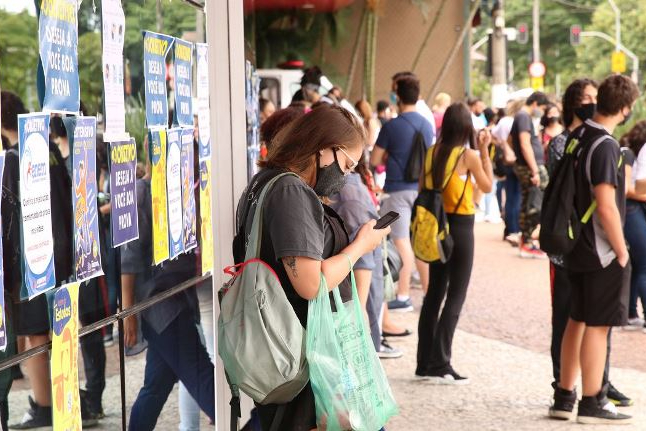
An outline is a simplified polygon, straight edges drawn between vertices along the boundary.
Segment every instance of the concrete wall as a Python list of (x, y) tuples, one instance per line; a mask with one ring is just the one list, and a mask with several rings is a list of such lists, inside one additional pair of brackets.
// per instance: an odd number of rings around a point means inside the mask
[[(409, 0), (382, 0), (379, 13), (375, 80), (376, 100), (388, 100), (392, 75), (399, 71), (411, 70), (413, 61), (436, 14), (441, 13), (438, 23), (432, 33), (415, 70), (421, 81), (422, 87), (422, 97), (426, 98), (452, 48), (457, 40), (465, 19), (465, 2), (461, 0), (446, 0), (440, 12), (441, 0), (426, 0), (429, 7), (429, 17), (425, 20), (419, 8)], [(341, 76), (341, 80), (347, 79), (354, 45), (366, 0), (358, 0), (351, 6), (352, 16), (345, 25), (349, 30), (350, 35), (337, 48), (327, 47), (325, 53), (325, 63), (332, 65)], [(465, 96), (464, 60), (462, 45), (438, 91), (448, 92), (455, 100)], [(353, 102), (361, 98), (364, 76), (364, 37), (360, 43), (359, 59), (348, 99)], [(466, 1), (467, 9), (470, 2)]]

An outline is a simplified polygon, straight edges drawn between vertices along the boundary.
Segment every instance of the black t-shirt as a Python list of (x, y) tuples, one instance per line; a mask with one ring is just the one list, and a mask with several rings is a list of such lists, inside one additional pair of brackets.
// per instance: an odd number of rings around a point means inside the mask
[(536, 162), (539, 166), (544, 164), (544, 159), (543, 150), (539, 139), (536, 133), (532, 119), (528, 113), (522, 110), (514, 117), (514, 120), (510, 134), (512, 141), (512, 145), (517, 159), (517, 163), (522, 166), (527, 166), (527, 163), (521, 150), (520, 141), (520, 133), (525, 132), (530, 133), (530, 140)]
[[(618, 142), (600, 125), (588, 119), (583, 125), (572, 132), (567, 144), (573, 139), (578, 139), (582, 149), (577, 161), (576, 174), (575, 206), (578, 213), (583, 216), (593, 202), (594, 197), (593, 188), (601, 184), (609, 184), (615, 187), (617, 206), (621, 215), (622, 225), (625, 218), (626, 197), (625, 192), (625, 166)], [(566, 265), (571, 271), (582, 272), (593, 271), (605, 268), (615, 259), (616, 255), (610, 243), (599, 218), (595, 211), (590, 221), (583, 226), (580, 238), (577, 242), (573, 250), (566, 258)]]

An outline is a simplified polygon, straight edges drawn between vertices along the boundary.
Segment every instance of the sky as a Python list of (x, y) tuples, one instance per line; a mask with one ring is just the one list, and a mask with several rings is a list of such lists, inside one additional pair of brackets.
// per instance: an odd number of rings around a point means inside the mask
[(0, 9), (6, 10), (10, 12), (20, 12), (24, 10), (24, 9), (28, 9), (31, 13), (35, 15), (35, 8), (33, 0), (0, 0)]

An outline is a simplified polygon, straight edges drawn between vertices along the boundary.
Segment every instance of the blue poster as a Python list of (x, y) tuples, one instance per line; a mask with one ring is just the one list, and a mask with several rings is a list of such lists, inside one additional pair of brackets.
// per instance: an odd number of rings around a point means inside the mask
[(146, 121), (149, 128), (155, 126), (168, 126), (168, 106), (166, 82), (166, 57), (173, 43), (174, 38), (169, 36), (148, 31), (143, 31), (144, 43), (144, 67), (145, 89)]
[(195, 200), (196, 185), (194, 179), (194, 173), (195, 169), (194, 162), (194, 129), (192, 128), (183, 128), (181, 134), (181, 167), (182, 189), (183, 227), (183, 236), (184, 250), (187, 252), (197, 246), (196, 198)]
[(39, 49), (45, 80), (45, 91), (43, 105), (43, 111), (60, 111), (74, 113), (79, 111), (80, 98), (77, 49), (78, 41), (77, 10), (77, 0), (43, 0), (41, 4), (39, 22)]
[(117, 247), (138, 238), (138, 217), (136, 191), (136, 173), (137, 151), (134, 138), (127, 141), (113, 142), (109, 144), (110, 180), (111, 202), (111, 224), (113, 247)]
[(49, 115), (41, 113), (18, 115), (19, 137), (19, 165), (21, 217), (21, 235), (23, 278), (26, 296), (30, 299), (54, 287), (56, 283), (54, 265), (54, 257), (51, 212), (51, 198), (49, 160)]
[(197, 56), (196, 71), (197, 103), (199, 154), (199, 161), (209, 159), (211, 155), (211, 133), (210, 128), (209, 81), (208, 48), (208, 44), (196, 44), (196, 58)]
[(189, 42), (176, 38), (174, 48), (175, 86), (175, 124), (182, 126), (194, 126), (192, 100), (192, 70), (193, 44)]
[(79, 282), (102, 274), (97, 204), (96, 145), (96, 117), (77, 117), (72, 139), (70, 144), (72, 148), (73, 190), (72, 196), (74, 220), (74, 256), (76, 281)]
[[(5, 351), (7, 345), (6, 324), (4, 302), (4, 271), (2, 242), (0, 239), (0, 351)], [(0, 151), (0, 178), (4, 177), (3, 176), (5, 160), (5, 151)], [(0, 232), (2, 232), (2, 221), (0, 217)], [(0, 207), (2, 202), (0, 198)]]
[(168, 129), (167, 138), (168, 142), (167, 155), (167, 184), (168, 220), (169, 243), (170, 259), (174, 258), (184, 251), (183, 240), (183, 219), (182, 196), (181, 161), (181, 128)]

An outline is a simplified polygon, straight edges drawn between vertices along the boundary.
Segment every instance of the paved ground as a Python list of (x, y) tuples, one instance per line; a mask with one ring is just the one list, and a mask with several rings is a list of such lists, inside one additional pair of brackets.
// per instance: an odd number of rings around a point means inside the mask
[[(498, 225), (479, 224), (476, 228), (476, 258), (470, 290), (454, 343), (454, 367), (471, 378), (472, 384), (465, 387), (441, 387), (413, 381), (417, 335), (402, 339), (390, 339), (391, 343), (406, 353), (402, 359), (382, 361), (402, 412), (388, 424), (388, 431), (440, 430), (447, 431), (580, 429), (580, 425), (551, 421), (546, 416), (551, 394), (551, 364), (549, 356), (550, 328), (550, 304), (547, 263), (543, 261), (525, 261), (518, 258), (514, 249), (500, 240), (502, 227)], [(614, 335), (611, 378), (615, 385), (635, 399), (637, 406), (627, 410), (636, 416), (636, 425), (618, 428), (626, 430), (646, 430), (646, 352), (646, 334), (617, 330)], [(109, 379), (104, 402), (108, 416), (99, 429), (120, 429), (119, 377), (113, 373), (117, 368), (116, 347), (111, 347), (109, 354)], [(127, 361), (128, 386), (127, 391), (128, 406), (132, 403), (143, 379), (144, 355)], [(157, 430), (177, 430), (177, 391), (173, 391), (158, 423)], [(28, 391), (24, 383), (18, 383), (10, 398), (11, 421), (18, 419), (25, 410)], [(394, 316), (397, 321), (416, 331), (419, 307), (422, 299), (421, 291), (415, 289), (413, 296), (416, 312)], [(205, 420), (201, 429), (209, 429)]]

